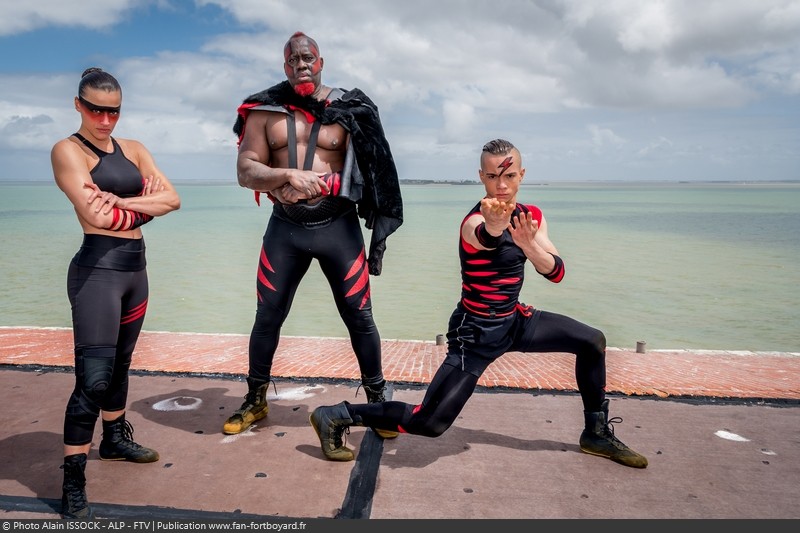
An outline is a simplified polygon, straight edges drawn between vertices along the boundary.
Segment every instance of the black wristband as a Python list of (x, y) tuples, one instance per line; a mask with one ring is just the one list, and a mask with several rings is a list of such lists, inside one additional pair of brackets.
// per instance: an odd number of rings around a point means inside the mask
[(550, 273), (546, 274), (540, 274), (547, 279), (555, 283), (560, 282), (564, 275), (565, 270), (563, 260), (557, 255), (551, 253), (549, 254), (554, 257), (555, 263), (554, 267)]
[(498, 247), (501, 241), (502, 235), (498, 236), (494, 236), (489, 233), (486, 229), (485, 221), (476, 226), (475, 233), (478, 241), (483, 247), (493, 249)]

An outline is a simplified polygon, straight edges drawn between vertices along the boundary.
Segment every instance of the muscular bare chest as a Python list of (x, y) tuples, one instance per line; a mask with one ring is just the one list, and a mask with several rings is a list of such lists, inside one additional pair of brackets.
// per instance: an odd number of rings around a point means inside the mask
[[(289, 133), (287, 128), (293, 127), (291, 123), (282, 113), (272, 113), (266, 124), (268, 141), (270, 150), (279, 150), (288, 146)], [(346, 140), (346, 132), (343, 127), (337, 124), (321, 125), (318, 136), (317, 146), (322, 149), (335, 151), (340, 150)], [(301, 113), (295, 113), (294, 128), (298, 144), (308, 144), (312, 126)]]

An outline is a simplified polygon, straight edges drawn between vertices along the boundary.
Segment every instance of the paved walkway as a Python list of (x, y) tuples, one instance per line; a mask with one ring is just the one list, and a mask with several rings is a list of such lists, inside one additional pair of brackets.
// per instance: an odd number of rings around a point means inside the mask
[[(100, 518), (153, 520), (208, 519), (326, 521), (333, 518), (372, 519), (557, 519), (562, 518), (799, 519), (800, 510), (800, 354), (781, 353), (608, 350), (610, 414), (624, 419), (614, 433), (651, 461), (646, 469), (633, 469), (580, 452), (577, 442), (583, 423), (581, 402), (573, 381), (573, 357), (567, 354), (507, 355), (491, 368), (453, 426), (438, 439), (407, 435), (386, 441), (366, 427), (352, 427), (346, 443), (358, 453), (353, 463), (326, 462), (307, 416), (317, 405), (364, 401), (348, 340), (283, 337), (274, 368), (276, 387), (269, 390), (270, 415), (240, 435), (226, 436), (219, 431), (226, 417), (241, 404), (247, 363), (247, 336), (144, 332), (137, 347), (126, 418), (134, 424), (136, 441), (159, 450), (161, 460), (147, 465), (100, 461), (96, 449), (101, 434), (98, 428), (87, 468), (87, 493)], [(57, 518), (60, 504), (62, 424), (65, 401), (73, 382), (71, 329), (0, 328), (0, 519)], [(434, 342), (383, 341), (386, 378), (393, 382), (392, 399), (417, 404), (445, 351)]]
[[(669, 350), (640, 352), (611, 348), (607, 352), (607, 392), (632, 396), (773, 399), (800, 400), (800, 353)], [(141, 334), (131, 369), (151, 372), (242, 377), (247, 373), (247, 335), (151, 332), (146, 331)], [(358, 380), (360, 373), (348, 339), (333, 338), (282, 337), (273, 368), (273, 377)], [(574, 379), (574, 355), (559, 353), (533, 354), (509, 353), (492, 365), (480, 380), (479, 385), (494, 388), (529, 389), (548, 391), (577, 391)], [(69, 367), (73, 365), (72, 332), (70, 328), (16, 328), (0, 327), (0, 364)], [(445, 346), (422, 341), (382, 340), (384, 376), (393, 383), (424, 384), (429, 382), (445, 354)]]

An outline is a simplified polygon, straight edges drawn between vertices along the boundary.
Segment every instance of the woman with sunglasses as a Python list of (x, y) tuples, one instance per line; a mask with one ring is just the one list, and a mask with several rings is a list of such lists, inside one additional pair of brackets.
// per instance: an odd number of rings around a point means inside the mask
[(82, 119), (78, 131), (53, 145), (51, 159), (55, 181), (72, 204), (83, 233), (83, 243), (68, 266), (67, 291), (72, 311), (75, 366), (75, 385), (66, 407), (64, 427), (64, 472), (62, 500), (62, 518), (92, 519), (94, 514), (87, 500), (85, 468), (97, 419), (102, 416), (102, 437), (98, 456), (103, 460), (149, 463), (159, 460), (158, 453), (133, 441), (133, 428), (125, 418), (128, 389), (128, 373), (134, 349), (143, 325), (149, 292), (142, 224), (180, 208), (180, 198), (174, 187), (156, 165), (150, 152), (139, 141), (115, 138), (111, 135), (120, 117), (122, 98), (121, 86), (111, 74), (94, 67), (83, 72), (73, 104)]

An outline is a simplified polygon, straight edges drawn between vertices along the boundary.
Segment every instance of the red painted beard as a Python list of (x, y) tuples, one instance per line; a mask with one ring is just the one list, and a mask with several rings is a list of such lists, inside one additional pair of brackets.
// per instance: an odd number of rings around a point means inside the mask
[(305, 82), (297, 84), (293, 87), (294, 91), (299, 95), (305, 97), (314, 93), (315, 87), (314, 83), (310, 82)]

